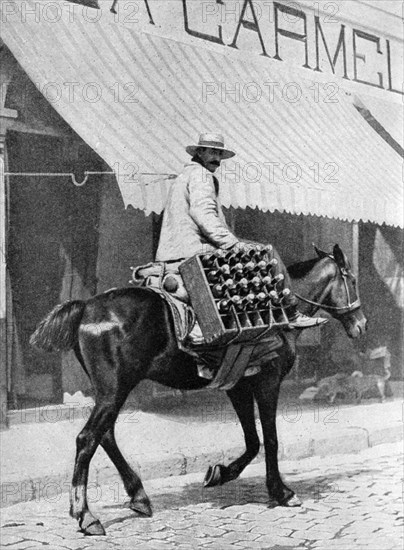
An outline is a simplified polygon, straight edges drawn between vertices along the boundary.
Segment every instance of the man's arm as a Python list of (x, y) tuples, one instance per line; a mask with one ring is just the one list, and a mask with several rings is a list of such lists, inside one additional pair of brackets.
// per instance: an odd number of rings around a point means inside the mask
[(230, 248), (239, 241), (237, 238), (230, 230), (224, 222), (219, 218), (218, 211), (219, 206), (217, 200), (213, 176), (205, 171), (201, 168), (192, 172), (189, 183), (190, 214), (202, 234), (217, 247), (226, 249)]

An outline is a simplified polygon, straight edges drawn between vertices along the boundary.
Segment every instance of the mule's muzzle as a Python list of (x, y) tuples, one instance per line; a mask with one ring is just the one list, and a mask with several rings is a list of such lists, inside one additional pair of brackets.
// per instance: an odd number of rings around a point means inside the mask
[(342, 321), (347, 334), (351, 338), (355, 339), (361, 337), (367, 331), (368, 322), (366, 318), (362, 312), (357, 311), (347, 318)]

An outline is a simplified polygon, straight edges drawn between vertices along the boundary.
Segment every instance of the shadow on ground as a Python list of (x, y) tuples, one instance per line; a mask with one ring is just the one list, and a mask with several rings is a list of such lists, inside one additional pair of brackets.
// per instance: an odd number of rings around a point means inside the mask
[[(263, 509), (277, 507), (276, 503), (269, 501), (266, 489), (264, 476), (255, 476), (247, 479), (239, 479), (218, 487), (205, 489), (202, 483), (192, 483), (180, 488), (176, 492), (171, 487), (169, 492), (159, 491), (150, 491), (149, 495), (152, 501), (155, 515), (164, 512), (176, 510), (189, 506), (200, 506), (202, 515), (204, 508), (200, 505), (206, 505), (212, 509), (224, 509), (236, 506), (241, 506), (254, 504), (263, 507)], [(308, 510), (312, 502), (332, 505), (353, 495), (351, 489), (340, 488), (340, 482), (353, 481), (358, 474), (369, 474), (376, 473), (380, 474), (380, 470), (366, 469), (366, 465), (363, 464), (354, 468), (329, 475), (314, 475), (308, 479), (292, 481), (294, 477), (299, 475), (298, 470), (287, 474), (283, 477), (287, 483), (296, 493), (303, 502), (303, 506), (300, 510), (304, 513), (305, 509), (304, 502), (311, 501), (307, 505)], [(103, 506), (104, 511), (116, 510), (119, 516), (105, 523), (106, 527), (129, 519), (139, 521), (133, 513), (129, 513), (122, 503)], [(244, 513), (241, 508), (239, 514)]]

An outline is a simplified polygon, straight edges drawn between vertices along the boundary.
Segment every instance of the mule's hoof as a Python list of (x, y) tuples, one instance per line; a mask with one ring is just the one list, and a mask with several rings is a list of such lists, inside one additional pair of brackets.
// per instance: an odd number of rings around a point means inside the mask
[(289, 507), (298, 507), (302, 506), (302, 503), (300, 499), (295, 495), (294, 495), (288, 500), (287, 500), (281, 504), (282, 506)]
[(83, 535), (91, 536), (95, 536), (106, 535), (106, 533), (101, 523), (98, 519), (94, 519), (92, 517), (87, 524), (85, 518), (80, 525), (81, 530), (85, 534)]
[(129, 508), (136, 513), (143, 517), (151, 517), (153, 516), (153, 512), (151, 504), (149, 500), (134, 500), (136, 501), (131, 501), (129, 504)]
[(213, 467), (213, 469), (210, 465), (204, 479), (204, 487), (211, 487), (223, 484), (222, 470), (223, 466), (218, 464)]

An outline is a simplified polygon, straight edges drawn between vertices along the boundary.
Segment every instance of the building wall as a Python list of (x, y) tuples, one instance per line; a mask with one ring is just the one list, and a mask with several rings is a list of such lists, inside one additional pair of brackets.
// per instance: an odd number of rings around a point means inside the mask
[[(17, 175), (9, 178), (9, 225), (7, 259), (10, 282), (9, 289), (9, 320), (10, 336), (15, 345), (9, 358), (11, 362), (11, 393), (28, 406), (36, 401), (60, 402), (64, 391), (71, 381), (73, 371), (77, 368), (77, 376), (82, 383), (88, 384), (76, 360), (72, 361), (70, 355), (46, 354), (29, 346), (29, 338), (39, 321), (58, 303), (72, 299), (86, 298), (95, 292), (95, 269), (98, 243), (99, 183), (94, 179), (82, 187), (76, 187), (69, 177)], [(10, 172), (55, 174), (68, 172), (74, 163), (76, 176), (83, 166), (97, 168), (97, 160), (92, 152), (83, 144), (78, 160), (74, 158), (74, 147), (66, 147), (65, 140), (47, 136), (34, 136), (10, 131), (7, 141)]]
[(128, 286), (131, 274), (130, 267), (149, 263), (153, 258), (153, 219), (151, 215), (146, 217), (143, 212), (132, 208), (125, 209), (123, 201), (115, 178), (107, 177), (103, 184), (99, 226), (99, 236), (97, 266), (97, 292), (102, 292), (113, 287)]
[[(307, 372), (312, 372), (315, 366), (320, 374), (331, 374), (340, 369), (351, 371), (362, 367), (359, 363), (359, 353), (385, 345), (391, 354), (392, 372), (393, 379), (401, 379), (403, 375), (403, 302), (404, 276), (402, 255), (404, 234), (402, 229), (367, 223), (359, 223), (358, 273), (359, 289), (364, 311), (369, 323), (368, 333), (358, 341), (350, 341), (338, 321), (332, 319), (322, 332), (321, 346), (311, 353), (309, 349), (301, 350), (307, 364), (311, 362), (313, 367), (302, 365)], [(238, 209), (233, 211), (236, 233), (242, 237), (264, 242), (271, 242), (277, 247), (286, 264), (308, 259), (314, 256), (312, 242), (324, 250), (331, 252), (334, 244), (338, 243), (347, 255), (353, 265), (355, 265), (354, 228), (352, 223), (314, 216), (298, 216), (279, 212), (267, 213), (249, 209), (243, 210)], [(381, 373), (379, 364), (375, 363), (367, 367), (377, 373)]]
[(364, 310), (369, 320), (368, 332), (365, 337), (365, 345), (369, 348), (375, 348), (381, 346), (386, 346), (391, 354), (392, 374), (393, 379), (403, 379), (403, 330), (404, 286), (403, 255), (404, 233), (402, 229), (383, 226), (367, 223), (360, 223), (360, 272), (359, 276), (362, 302)]

